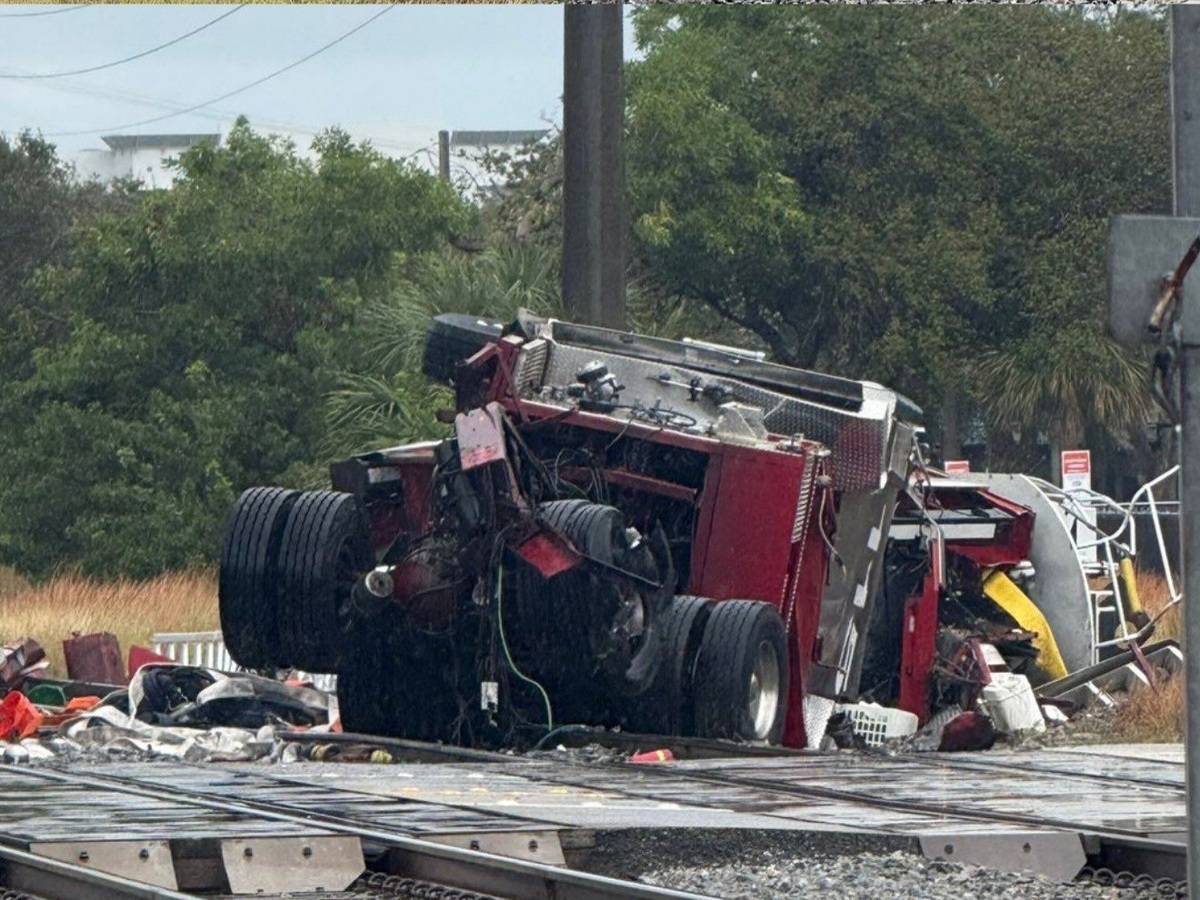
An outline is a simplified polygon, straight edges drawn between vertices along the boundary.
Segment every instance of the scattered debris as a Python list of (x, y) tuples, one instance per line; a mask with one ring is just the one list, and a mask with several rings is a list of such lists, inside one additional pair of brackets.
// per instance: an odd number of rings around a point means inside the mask
[(25, 679), (45, 671), (48, 666), (43, 649), (39, 643), (31, 638), (27, 637), (0, 646), (0, 693), (19, 688)]
[(62, 641), (68, 679), (101, 683), (123, 683), (126, 677), (117, 637), (111, 633), (105, 632), (83, 635), (77, 632), (69, 639)]
[(0, 702), (0, 741), (23, 740), (35, 734), (43, 720), (42, 714), (22, 693), (10, 692)]
[(636, 753), (629, 757), (629, 762), (635, 764), (665, 762), (674, 760), (675, 756), (671, 750), (668, 748)]

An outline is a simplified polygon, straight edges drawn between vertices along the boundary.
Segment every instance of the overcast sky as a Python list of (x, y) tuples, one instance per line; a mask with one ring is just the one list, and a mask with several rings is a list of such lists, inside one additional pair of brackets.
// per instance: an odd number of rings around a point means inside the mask
[[(329, 50), (270, 81), (206, 109), (143, 125), (127, 126), (226, 94), (296, 61), (376, 15), (384, 6), (247, 6), (173, 46), (116, 67), (69, 77), (38, 79), (0, 78), (0, 132), (12, 134), (26, 128), (44, 133), (68, 159), (81, 149), (101, 146), (101, 133), (225, 132), (239, 113), (264, 130), (305, 132), (336, 124), (391, 151), (425, 144), (438, 129), (527, 129), (561, 121), (562, 6), (533, 4), (501, 6), (399, 5)], [(0, 76), (57, 73), (104, 65), (166, 43), (236, 8), (228, 5), (92, 5), (50, 15), (27, 15), (65, 7), (0, 4)], [(626, 54), (632, 51), (632, 38), (627, 25)]]

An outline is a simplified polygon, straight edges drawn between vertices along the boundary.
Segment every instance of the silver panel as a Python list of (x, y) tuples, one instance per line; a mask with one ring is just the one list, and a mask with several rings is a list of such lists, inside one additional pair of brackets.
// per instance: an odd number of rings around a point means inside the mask
[(29, 845), (29, 851), (37, 855), (127, 879), (175, 891), (178, 887), (169, 841), (162, 840), (137, 840), (133, 841), (86, 841), (34, 842)]
[(313, 891), (339, 891), (348, 888), (365, 869), (360, 837), (354, 836), (306, 837), (234, 839), (222, 841), (221, 856), (231, 892), (235, 894), (278, 893)]
[(1072, 882), (1087, 862), (1080, 835), (1076, 832), (1046, 831), (1012, 831), (992, 834), (948, 834), (922, 835), (919, 839), (922, 852), (929, 859), (946, 860), (964, 865), (976, 865), (1003, 871), (1031, 872), (1061, 883)]
[[(587, 363), (601, 358), (624, 387), (621, 403), (670, 408), (696, 419), (696, 433), (714, 434), (721, 412), (717, 404), (704, 396), (692, 401), (689, 383), (696, 377), (705, 385), (726, 387), (736, 402), (762, 409), (764, 426), (773, 434), (785, 436), (801, 435), (832, 449), (831, 474), (838, 489), (845, 491), (877, 490), (890, 461), (888, 455), (892, 419), (895, 409), (895, 395), (879, 386), (865, 384), (863, 408), (857, 413), (820, 405), (731, 379), (673, 366), (559, 344), (551, 344), (541, 395), (545, 399), (562, 398), (562, 390), (576, 381), (576, 373)], [(625, 410), (619, 410), (617, 415), (629, 415)]]
[(429, 835), (427, 839), (437, 843), (504, 856), (558, 866), (566, 865), (557, 831), (514, 831), (510, 832), (485, 832)]

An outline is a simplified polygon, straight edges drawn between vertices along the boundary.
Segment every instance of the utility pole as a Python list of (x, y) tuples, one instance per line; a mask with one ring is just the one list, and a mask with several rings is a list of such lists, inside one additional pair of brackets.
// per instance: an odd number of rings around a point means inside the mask
[[(1200, 4), (1180, 4), (1170, 6), (1170, 101), (1173, 215), (1169, 216), (1117, 215), (1110, 226), (1108, 265), (1110, 330), (1117, 339), (1132, 346), (1148, 339), (1152, 313), (1168, 348), (1174, 347), (1175, 365), (1167, 391), (1179, 390), (1181, 481), (1180, 498), (1186, 698), (1185, 740), (1188, 826), (1188, 896), (1200, 897), (1200, 277), (1181, 278), (1181, 264), (1200, 231)], [(1174, 292), (1173, 309), (1159, 324), (1158, 317), (1170, 308), (1168, 288)]]
[(438, 176), (440, 180), (450, 182), (450, 132), (446, 130), (440, 130), (438, 133)]
[[(1186, 775), (1188, 823), (1188, 874), (1189, 896), (1200, 897), (1200, 311), (1193, 297), (1180, 296), (1176, 302), (1181, 304), (1181, 345), (1179, 353), (1182, 425), (1182, 489), (1180, 497), (1180, 522), (1183, 533), (1184, 605), (1184, 637), (1186, 688)], [(1171, 128), (1173, 176), (1173, 211), (1175, 218), (1200, 217), (1200, 5), (1182, 4), (1171, 7)]]
[(562, 290), (565, 310), (575, 321), (623, 330), (626, 326), (625, 268), (627, 234), (623, 141), (623, 7), (621, 3), (569, 4), (564, 5), (563, 226)]

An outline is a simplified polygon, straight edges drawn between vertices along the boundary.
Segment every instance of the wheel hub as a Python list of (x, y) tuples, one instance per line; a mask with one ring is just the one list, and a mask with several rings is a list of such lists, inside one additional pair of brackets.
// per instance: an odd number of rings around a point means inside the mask
[(780, 666), (773, 647), (768, 641), (761, 641), (758, 647), (750, 677), (747, 710), (749, 718), (753, 725), (754, 739), (766, 740), (777, 717), (780, 698)]

